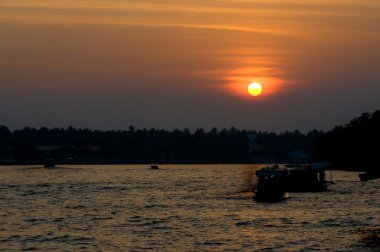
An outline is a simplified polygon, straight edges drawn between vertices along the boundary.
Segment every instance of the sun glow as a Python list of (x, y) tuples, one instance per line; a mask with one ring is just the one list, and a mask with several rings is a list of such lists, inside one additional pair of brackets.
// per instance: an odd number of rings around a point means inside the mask
[(249, 94), (253, 96), (257, 96), (261, 94), (262, 90), (262, 87), (260, 83), (255, 82), (251, 83), (248, 87), (248, 90)]
[[(281, 92), (281, 87), (285, 81), (281, 79), (280, 80), (280, 76), (284, 75), (283, 71), (279, 69), (271, 67), (252, 67), (249, 66), (245, 67), (235, 68), (223, 73), (218, 73), (219, 75), (224, 74), (225, 75), (224, 79), (228, 85), (227, 86), (227, 91), (244, 99), (249, 99), (247, 100), (252, 101), (252, 96), (258, 97), (257, 96), (269, 98), (277, 93)], [(260, 88), (255, 90), (255, 86), (258, 84)], [(249, 86), (255, 83), (257, 83), (251, 87)], [(258, 100), (263, 100), (261, 99), (255, 99)]]

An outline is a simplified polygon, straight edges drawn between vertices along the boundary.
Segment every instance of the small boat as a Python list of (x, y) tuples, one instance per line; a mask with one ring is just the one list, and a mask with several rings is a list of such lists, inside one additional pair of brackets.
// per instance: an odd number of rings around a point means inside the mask
[(159, 168), (157, 164), (154, 164), (149, 167), (152, 169), (159, 169)]
[(55, 164), (56, 166), (55, 161), (54, 159), (47, 159), (45, 162), (44, 167), (47, 168), (55, 168)]
[(315, 163), (313, 164), (289, 164), (285, 165), (289, 172), (287, 179), (287, 187), (289, 192), (315, 192), (326, 191), (329, 183), (326, 178), (325, 170), (329, 163)]
[(288, 199), (289, 197), (287, 190), (287, 182), (288, 170), (285, 168), (280, 168), (277, 164), (272, 166), (268, 166), (256, 171), (256, 175), (258, 180), (257, 186), (257, 190), (255, 191), (254, 200), (262, 202), (276, 202)]
[(366, 181), (380, 178), (380, 172), (374, 172), (368, 171), (368, 172), (360, 174), (359, 173), (359, 177), (361, 181)]

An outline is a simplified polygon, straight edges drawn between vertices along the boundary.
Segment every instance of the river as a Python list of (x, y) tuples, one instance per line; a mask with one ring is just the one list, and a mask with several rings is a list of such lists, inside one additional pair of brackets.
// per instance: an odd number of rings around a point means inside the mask
[(161, 165), (159, 170), (151, 170), (148, 165), (110, 165), (76, 166), (65, 165), (52, 170), (36, 166), (0, 166), (0, 251), (27, 251), (31, 250), (44, 251), (128, 251), (379, 251), (379, 247), (368, 245), (368, 236), (373, 237), (380, 227), (380, 179), (361, 183), (356, 172), (332, 171), (332, 177), (334, 182), (327, 192), (313, 193), (290, 193), (291, 199), (277, 203), (258, 203), (252, 200), (251, 185), (253, 172), (259, 165)]

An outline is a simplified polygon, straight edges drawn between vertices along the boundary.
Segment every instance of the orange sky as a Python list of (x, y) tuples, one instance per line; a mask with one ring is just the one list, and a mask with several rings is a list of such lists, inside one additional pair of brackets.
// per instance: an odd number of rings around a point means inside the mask
[[(324, 0), (284, 1), (232, 0), (209, 1), (171, 0), (142, 1), (68, 0), (1, 0), (0, 5), (0, 102), (2, 123), (11, 127), (34, 126), (74, 126), (106, 129), (127, 127), (132, 124), (138, 127), (179, 128), (214, 127), (231, 127), (277, 131), (298, 129), (307, 130), (314, 128), (327, 129), (342, 123), (361, 113), (379, 108), (380, 87), (378, 66), (380, 62), (380, 2), (373, 0), (330, 1)], [(262, 83), (263, 94), (252, 98), (246, 91), (247, 85), (254, 81)]]

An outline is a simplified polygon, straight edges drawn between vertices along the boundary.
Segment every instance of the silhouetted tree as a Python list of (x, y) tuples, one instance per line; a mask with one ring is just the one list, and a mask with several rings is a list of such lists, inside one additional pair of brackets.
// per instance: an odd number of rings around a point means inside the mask
[(316, 156), (320, 159), (329, 160), (346, 169), (361, 170), (369, 170), (378, 169), (377, 164), (379, 152), (378, 146), (380, 141), (380, 109), (371, 114), (369, 113), (364, 113), (360, 116), (354, 119), (349, 123), (343, 126), (337, 126), (331, 131), (327, 133), (316, 141)]
[(0, 145), (8, 145), (13, 147), (15, 157), (19, 162), (30, 163), (42, 162), (48, 157), (54, 157), (60, 162), (83, 163), (137, 163), (156, 162), (179, 163), (209, 163), (213, 162), (224, 163), (239, 163), (250, 162), (252, 156), (258, 153), (249, 153), (249, 135), (253, 134), (257, 135), (257, 144), (260, 148), (260, 154), (264, 159), (280, 161), (285, 159), (292, 150), (301, 149), (309, 153), (313, 152), (313, 142), (321, 133), (317, 131), (305, 135), (297, 130), (279, 134), (268, 132), (262, 132), (239, 130), (234, 127), (219, 130), (215, 127), (208, 131), (200, 128), (192, 132), (188, 129), (181, 130), (177, 129), (170, 131), (152, 128), (137, 129), (131, 125), (127, 130), (115, 130), (105, 131), (76, 128), (70, 126), (66, 129), (60, 128), (49, 129), (44, 127), (38, 129), (27, 127), (12, 132), (4, 126), (0, 126)]

